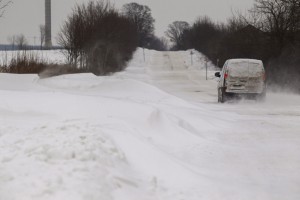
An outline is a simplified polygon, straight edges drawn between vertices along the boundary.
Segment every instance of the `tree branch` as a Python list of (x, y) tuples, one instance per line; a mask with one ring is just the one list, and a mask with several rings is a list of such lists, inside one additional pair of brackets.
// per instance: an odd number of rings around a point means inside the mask
[(12, 3), (12, 1), (10, 1), (4, 2), (4, 0), (0, 0), (0, 17), (2, 17), (4, 15), (5, 9), (8, 5)]

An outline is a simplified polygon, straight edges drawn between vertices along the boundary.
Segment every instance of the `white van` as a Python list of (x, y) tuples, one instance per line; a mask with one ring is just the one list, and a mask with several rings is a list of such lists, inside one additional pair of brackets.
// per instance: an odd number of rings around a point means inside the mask
[(218, 85), (218, 102), (222, 103), (233, 97), (238, 97), (242, 96), (246, 98), (253, 98), (259, 100), (264, 100), (266, 96), (266, 87), (265, 80), (266, 78), (263, 63), (261, 60), (249, 59), (231, 59), (226, 61), (221, 72), (215, 73), (215, 76), (220, 78)]

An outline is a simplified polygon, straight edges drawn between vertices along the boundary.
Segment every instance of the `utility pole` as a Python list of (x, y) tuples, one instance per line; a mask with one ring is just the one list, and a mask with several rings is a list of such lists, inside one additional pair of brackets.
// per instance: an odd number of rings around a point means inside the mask
[(143, 54), (144, 62), (146, 62), (145, 52), (145, 48), (146, 46), (149, 50), (150, 43), (149, 42), (143, 45)]
[(193, 64), (193, 56), (194, 52), (191, 50), (190, 54), (191, 56), (191, 67)]
[(51, 34), (51, 0), (45, 0), (45, 45), (47, 49), (48, 47), (48, 49), (52, 47)]
[(208, 80), (208, 63), (207, 65), (208, 61), (207, 57), (205, 57), (205, 61), (206, 73), (206, 80)]

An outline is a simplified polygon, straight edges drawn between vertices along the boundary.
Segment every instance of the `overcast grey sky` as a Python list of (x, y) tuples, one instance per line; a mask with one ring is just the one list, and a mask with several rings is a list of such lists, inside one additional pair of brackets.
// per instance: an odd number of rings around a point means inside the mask
[[(225, 22), (227, 18), (231, 16), (231, 9), (244, 11), (250, 8), (253, 4), (253, 0), (134, 0), (110, 0), (114, 4), (116, 8), (121, 8), (125, 3), (136, 2), (140, 4), (147, 5), (151, 8), (152, 14), (156, 21), (155, 25), (156, 29), (156, 35), (163, 36), (168, 25), (174, 21), (179, 20), (185, 21), (192, 23), (197, 17), (206, 15), (211, 17), (215, 21)], [(7, 43), (7, 38), (10, 36), (23, 33), (26, 36), (29, 43), (33, 44), (35, 39), (36, 44), (38, 44), (39, 30), (39, 25), (44, 23), (44, 0), (13, 0), (14, 2), (7, 9), (4, 17), (0, 19), (0, 44)], [(88, 2), (90, 0), (52, 0), (52, 29), (53, 41), (55, 44), (55, 38), (64, 20), (66, 19), (67, 15), (71, 13), (72, 9), (76, 3)]]

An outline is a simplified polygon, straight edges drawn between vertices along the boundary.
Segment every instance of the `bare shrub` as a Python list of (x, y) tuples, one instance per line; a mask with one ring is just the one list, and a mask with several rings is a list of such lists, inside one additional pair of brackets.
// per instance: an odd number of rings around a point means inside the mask
[(86, 71), (87, 70), (77, 68), (73, 66), (67, 64), (63, 65), (52, 63), (48, 63), (39, 57), (38, 55), (31, 51), (17, 51), (12, 57), (11, 59), (7, 59), (7, 56), (1, 60), (3, 60), (2, 66), (1, 64), (0, 68), (0, 72), (3, 73), (26, 74), (37, 74), (42, 78), (60, 75), (65, 74), (81, 73), (85, 73)]
[(26, 74), (31, 74), (40, 73), (41, 71), (45, 69), (46, 65), (43, 61), (39, 59), (36, 55), (30, 52), (25, 51), (21, 52), (19, 50), (10, 60), (6, 60), (6, 61), (1, 68), (2, 68), (2, 72), (7, 73)]
[(120, 15), (107, 1), (98, 1), (96, 2), (90, 2), (86, 5), (84, 4), (76, 6), (76, 7), (66, 21), (59, 35), (59, 44), (66, 49), (66, 55), (70, 65), (75, 66), (92, 72), (98, 75), (104, 75), (108, 73), (123, 70), (127, 61), (131, 59), (133, 53), (137, 46), (137, 34), (135, 25), (127, 17)]

